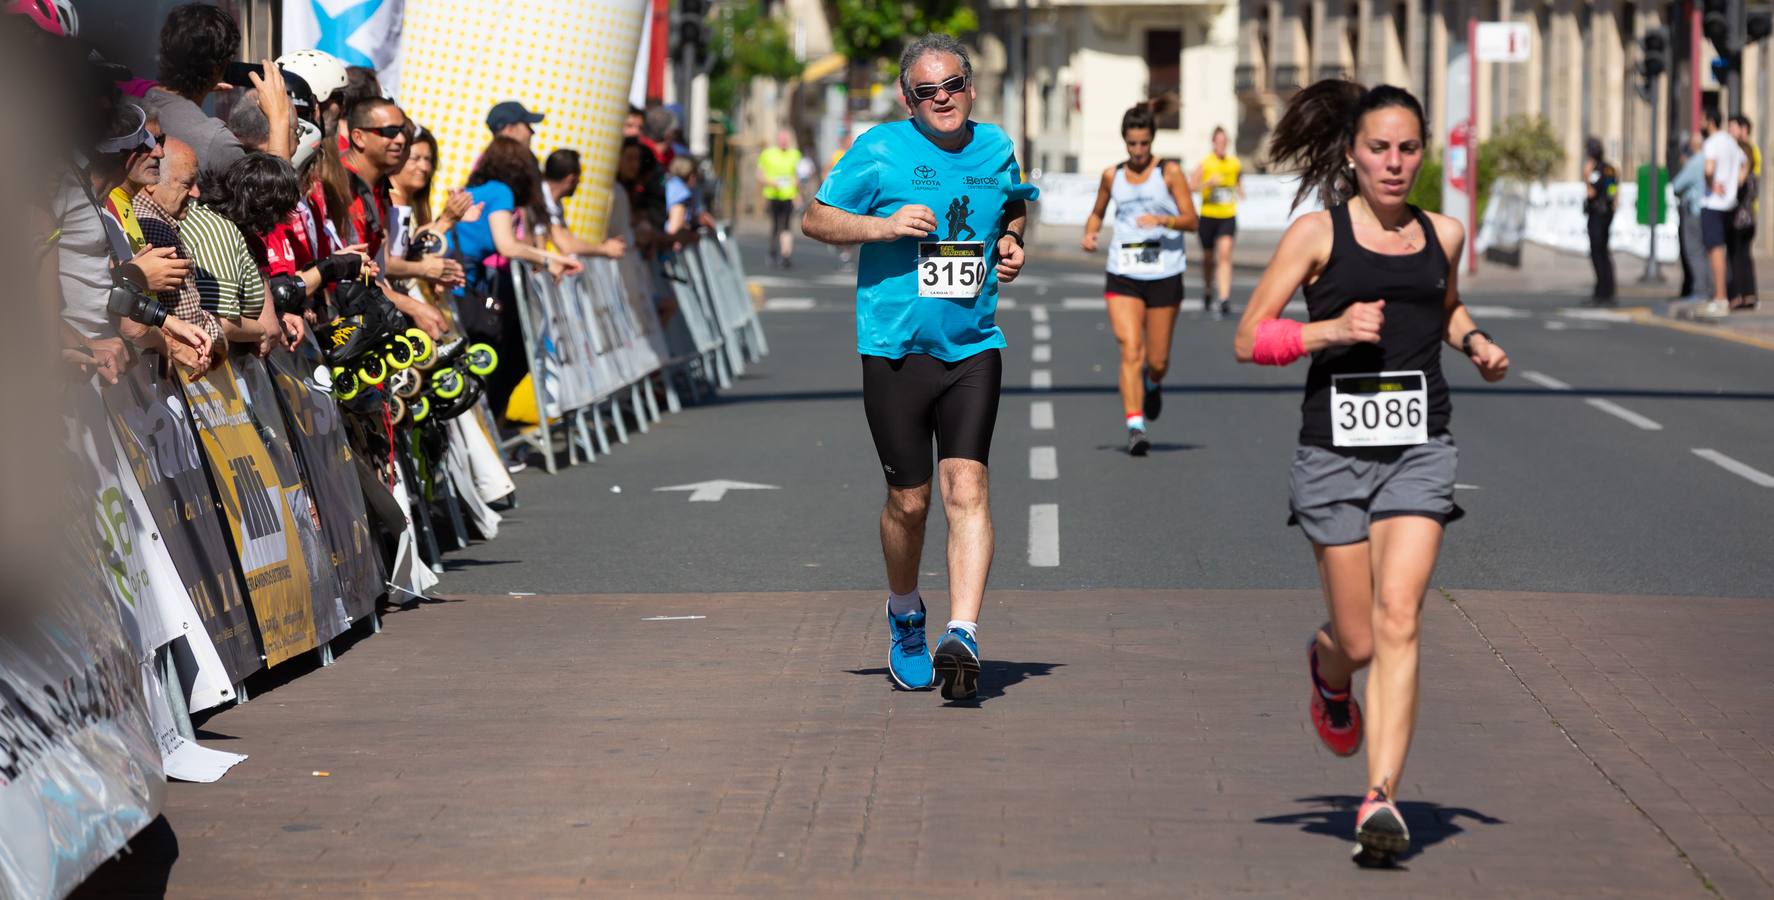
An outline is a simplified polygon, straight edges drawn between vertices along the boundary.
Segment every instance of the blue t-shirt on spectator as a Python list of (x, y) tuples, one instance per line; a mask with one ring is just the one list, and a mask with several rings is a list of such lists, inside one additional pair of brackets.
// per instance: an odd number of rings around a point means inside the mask
[(668, 176), (665, 183), (666, 204), (668, 209), (679, 204), (687, 204), (687, 214), (693, 215), (695, 211), (693, 200), (693, 193), (682, 179), (675, 176)]
[(515, 210), (515, 199), (512, 189), (503, 182), (494, 180), (467, 188), (475, 203), (485, 203), (481, 216), (475, 222), (460, 222), (451, 229), (451, 243), (459, 251), (464, 262), (469, 265), (479, 265), (481, 261), (497, 252), (490, 226), (491, 216), (498, 211), (511, 212)]
[(917, 352), (951, 363), (1006, 344), (995, 320), (998, 292), (996, 241), (1002, 236), (1005, 198), (997, 177), (1007, 172), (1012, 181), (1021, 181), (1013, 146), (1003, 130), (993, 125), (970, 123), (972, 137), (961, 150), (944, 150), (925, 136), (913, 119), (875, 126), (860, 136), (831, 171), (816, 195), (818, 201), (856, 215), (887, 217), (905, 205), (923, 205), (934, 212), (938, 229), (924, 241), (984, 242), (986, 278), (976, 297), (962, 300), (919, 297), (920, 238), (863, 244), (857, 280), (857, 341), (860, 354), (897, 359)]

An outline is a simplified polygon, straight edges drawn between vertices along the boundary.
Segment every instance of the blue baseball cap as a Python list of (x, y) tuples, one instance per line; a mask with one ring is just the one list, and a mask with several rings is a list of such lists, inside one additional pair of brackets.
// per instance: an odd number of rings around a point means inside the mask
[(489, 129), (496, 133), (503, 128), (512, 124), (523, 123), (534, 125), (544, 121), (544, 114), (530, 112), (520, 102), (507, 100), (500, 102), (492, 107), (487, 116), (486, 123)]

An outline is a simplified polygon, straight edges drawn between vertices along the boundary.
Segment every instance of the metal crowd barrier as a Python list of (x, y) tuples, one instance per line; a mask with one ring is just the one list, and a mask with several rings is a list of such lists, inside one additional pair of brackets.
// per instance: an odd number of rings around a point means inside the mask
[[(678, 388), (681, 383), (695, 403), (706, 385), (723, 388), (768, 351), (762, 328), (749, 300), (736, 250), (721, 231), (661, 261), (651, 273), (636, 257), (586, 259), (583, 273), (557, 281), (545, 270), (520, 261), (513, 261), (520, 324), (539, 423), (508, 440), (506, 445), (527, 446), (543, 456), (546, 471), (557, 472), (557, 430), (570, 465), (610, 452), (608, 432), (613, 430), (619, 443), (629, 442), (627, 418), (643, 433), (662, 416), (652, 385), (657, 377), (670, 413), (682, 408)], [(668, 290), (676, 298), (676, 313), (663, 323), (653, 299)]]

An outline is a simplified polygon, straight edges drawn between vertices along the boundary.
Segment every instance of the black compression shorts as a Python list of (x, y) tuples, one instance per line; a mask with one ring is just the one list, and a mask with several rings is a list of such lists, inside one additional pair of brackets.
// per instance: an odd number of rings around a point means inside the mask
[(1219, 218), (1204, 216), (1200, 216), (1198, 220), (1197, 232), (1201, 247), (1205, 250), (1213, 250), (1219, 237), (1235, 237), (1237, 230), (1237, 221), (1235, 217)]
[(771, 199), (767, 202), (772, 224), (772, 234), (774, 235), (791, 228), (791, 222), (795, 205), (795, 201), (787, 199)]
[(1182, 274), (1151, 280), (1139, 280), (1108, 272), (1105, 283), (1105, 296), (1112, 295), (1128, 296), (1142, 300), (1148, 308), (1175, 307), (1180, 305), (1184, 298), (1184, 280)]
[(987, 464), (1001, 391), (1002, 361), (1000, 351), (993, 348), (952, 364), (923, 354), (911, 354), (899, 359), (871, 356), (862, 356), (864, 407), (887, 483), (906, 489), (927, 483), (933, 475), (932, 437), (936, 442), (937, 459), (960, 458)]

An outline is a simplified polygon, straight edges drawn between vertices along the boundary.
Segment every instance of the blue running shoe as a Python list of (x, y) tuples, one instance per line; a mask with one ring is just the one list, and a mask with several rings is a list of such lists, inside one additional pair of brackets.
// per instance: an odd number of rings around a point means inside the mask
[(980, 664), (976, 641), (960, 628), (951, 628), (944, 635), (937, 646), (934, 656), (934, 667), (941, 675), (943, 683), (941, 692), (944, 699), (951, 700), (972, 699), (977, 693)]
[(900, 688), (907, 690), (927, 689), (934, 684), (934, 672), (925, 632), (925, 612), (921, 605), (919, 610), (902, 617), (896, 617), (888, 610), (887, 616), (892, 643), (889, 655), (889, 674)]

